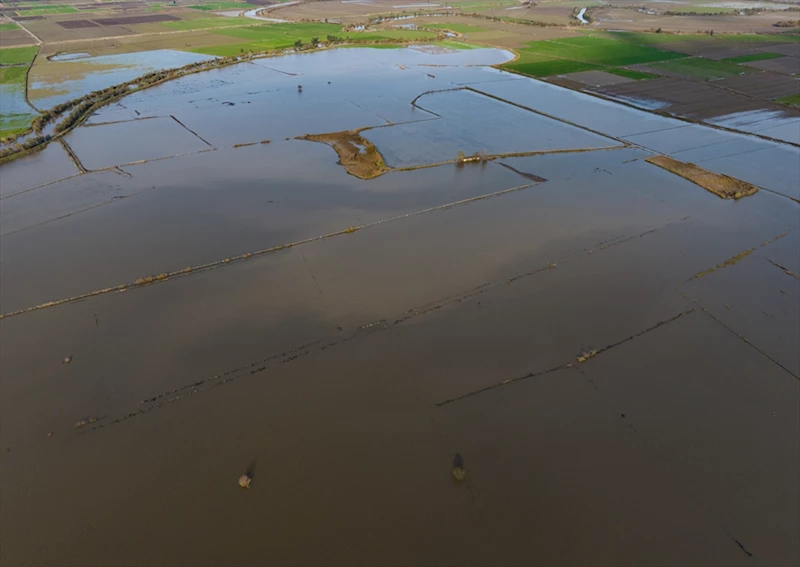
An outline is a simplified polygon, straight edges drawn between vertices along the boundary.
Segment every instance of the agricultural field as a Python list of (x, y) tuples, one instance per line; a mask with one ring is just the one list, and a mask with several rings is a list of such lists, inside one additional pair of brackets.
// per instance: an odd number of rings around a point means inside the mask
[(646, 80), (651, 79), (658, 78), (659, 75), (644, 72), (621, 68), (610, 68), (605, 70), (606, 72), (623, 77), (632, 79), (637, 80)]
[(229, 27), (234, 27), (246, 25), (250, 22), (256, 23), (256, 20), (249, 20), (237, 18), (219, 17), (204, 17), (193, 19), (183, 19), (176, 21), (162, 22), (160, 26), (167, 29), (174, 30), (190, 30), (209, 29)]
[(645, 68), (664, 75), (691, 78), (703, 80), (719, 79), (727, 77), (756, 72), (756, 71), (744, 66), (701, 58), (688, 58), (676, 61), (660, 62), (647, 64)]
[(35, 57), (39, 48), (35, 47), (25, 47), (0, 49), (0, 65), (19, 65), (30, 64)]
[(236, 2), (224, 1), (222, 2), (210, 2), (197, 5), (192, 5), (187, 7), (195, 10), (210, 11), (221, 11), (225, 10), (250, 9), (251, 5), (244, 2)]
[(520, 58), (513, 62), (506, 64), (505, 68), (539, 77), (610, 67), (616, 67), (654, 61), (661, 61), (686, 57), (685, 54), (619, 41), (609, 38), (588, 35), (579, 37), (533, 42), (518, 50)]
[(491, 31), (487, 28), (476, 25), (457, 23), (434, 23), (424, 25), (425, 28), (448, 30), (462, 34), (469, 34)]
[(800, 105), (800, 93), (776, 99), (779, 102), (789, 105)]
[(0, 49), (0, 111), (0, 139), (27, 129), (36, 113), (28, 104), (26, 100), (26, 80), (29, 66), (36, 55), (38, 48), (34, 47), (27, 47), (23, 48), (14, 48)]
[(261, 51), (288, 48), (292, 47), (298, 40), (307, 45), (315, 37), (324, 42), (329, 34), (359, 42), (382, 41), (389, 39), (402, 41), (434, 39), (436, 35), (430, 32), (410, 30), (342, 31), (342, 26), (336, 24), (314, 23), (289, 23), (287, 24), (272, 24), (216, 30), (214, 34), (242, 40), (241, 42), (193, 49), (194, 52), (220, 56), (235, 55), (244, 51)]
[(765, 53), (756, 53), (747, 55), (725, 58), (720, 61), (731, 63), (745, 63), (785, 57), (785, 54), (764, 52)]

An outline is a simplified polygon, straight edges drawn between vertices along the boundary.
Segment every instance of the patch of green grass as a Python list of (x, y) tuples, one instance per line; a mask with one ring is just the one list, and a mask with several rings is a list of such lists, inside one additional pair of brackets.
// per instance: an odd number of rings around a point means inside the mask
[(440, 29), (447, 30), (463, 34), (484, 32), (489, 31), (487, 28), (481, 28), (483, 27), (468, 24), (448, 23), (438, 23), (434, 24), (423, 24), (421, 27), (433, 29)]
[(531, 42), (522, 50), (578, 61), (600, 65), (619, 66), (688, 57), (685, 54), (657, 49), (652, 47), (632, 44), (602, 37), (588, 35), (563, 39)]
[(0, 138), (2, 138), (22, 132), (28, 129), (34, 116), (32, 115), (0, 115)]
[(24, 87), (26, 79), (27, 67), (17, 66), (12, 67), (0, 67), (0, 84), (9, 84), (16, 83), (20, 84)]
[(655, 70), (661, 70), (703, 80), (718, 79), (741, 74), (756, 72), (756, 70), (734, 64), (717, 61), (701, 58), (689, 58), (681, 60), (650, 64), (649, 67)]
[(600, 66), (588, 63), (539, 55), (535, 57), (521, 57), (516, 61), (503, 65), (504, 68), (536, 77), (542, 77), (566, 74), (583, 71), (602, 69)]
[(70, 5), (45, 5), (47, 6), (36, 5), (30, 9), (22, 11), (22, 15), (47, 15), (58, 14), (75, 13), (79, 11), (79, 10)]
[(38, 49), (35, 45), (30, 47), (6, 48), (0, 49), (0, 64), (5, 65), (29, 64), (35, 58)]
[(242, 2), (219, 1), (217, 2), (212, 2), (196, 5), (188, 6), (188, 8), (206, 11), (217, 11), (228, 10), (243, 9), (249, 8), (249, 4)]
[(395, 39), (418, 40), (432, 39), (436, 37), (435, 33), (418, 30), (375, 30), (377, 31), (357, 32), (350, 32), (334, 35), (341, 35), (346, 38), (359, 41), (369, 40), (370, 41), (386, 39)]
[(406, 47), (404, 45), (394, 44), (360, 44), (358, 45), (343, 45), (339, 48), (360, 48), (383, 49), (402, 49)]
[(798, 93), (793, 95), (782, 97), (775, 99), (779, 102), (789, 105), (800, 105), (800, 93)]
[(168, 28), (178, 30), (185, 30), (223, 28), (233, 26), (241, 26), (243, 22), (242, 19), (221, 16), (219, 17), (214, 17), (191, 19), (167, 22), (161, 22), (161, 25)]
[(773, 53), (755, 53), (755, 54), (726, 58), (720, 60), (722, 61), (732, 63), (742, 63), (785, 57), (785, 54)]
[(495, 10), (518, 5), (518, 1), (512, 0), (456, 0), (448, 2), (448, 4), (467, 13)]
[(440, 46), (446, 48), (458, 50), (469, 50), (478, 49), (481, 47), (462, 42), (449, 40), (434, 42), (430, 45)]
[(0, 23), (0, 31), (8, 31), (20, 29), (15, 23)]
[(604, 70), (607, 72), (616, 75), (637, 80), (644, 80), (657, 78), (660, 76), (654, 74), (631, 70), (618, 68), (611, 68)]
[(722, 34), (715, 36), (729, 41), (745, 43), (793, 43), (800, 42), (800, 36), (781, 34)]

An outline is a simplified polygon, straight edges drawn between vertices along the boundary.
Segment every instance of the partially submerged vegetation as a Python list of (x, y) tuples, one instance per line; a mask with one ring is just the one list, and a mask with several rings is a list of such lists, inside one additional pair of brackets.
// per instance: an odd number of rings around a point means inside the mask
[(371, 179), (379, 176), (391, 170), (385, 163), (380, 153), (374, 145), (360, 135), (359, 130), (320, 134), (307, 134), (299, 139), (325, 143), (333, 147), (339, 157), (341, 165), (352, 175), (361, 179)]
[(715, 173), (704, 169), (692, 163), (685, 163), (663, 155), (648, 157), (646, 161), (682, 177), (725, 199), (737, 199), (754, 194), (758, 191), (758, 187), (744, 181), (722, 174)]
[[(211, 69), (219, 68), (260, 57), (275, 56), (285, 54), (288, 48), (292, 51), (303, 51), (347, 43), (366, 44), (376, 42), (386, 42), (404, 44), (414, 40), (419, 32), (410, 32), (411, 35), (385, 32), (383, 36), (359, 36), (358, 42), (328, 33), (322, 40), (314, 35), (306, 42), (288, 34), (285, 30), (291, 28), (289, 24), (280, 27), (283, 38), (277, 44), (261, 43), (254, 47), (263, 49), (259, 52), (252, 49), (246, 52), (238, 45), (226, 46), (226, 53), (235, 47), (236, 51), (230, 55), (193, 63), (177, 68), (155, 71), (141, 77), (59, 104), (30, 121), (31, 116), (18, 126), (7, 131), (7, 137), (0, 139), (0, 163), (7, 161), (44, 147), (48, 142), (61, 136), (80, 124), (94, 111), (126, 94), (156, 85), (168, 80)], [(35, 55), (38, 48), (25, 48), (21, 50), (0, 49), (4, 61), (29, 62)], [(380, 158), (380, 165), (365, 167), (360, 157), (357, 164), (353, 164), (354, 171), (366, 173), (371, 167), (381, 169), (373, 177), (388, 170)], [(314, 24), (329, 29), (341, 29), (340, 25)], [(51, 132), (43, 132), (49, 123), (55, 123)], [(430, 37), (439, 38), (432, 32), (421, 32)], [(282, 47), (265, 49), (271, 45), (279, 45)], [(310, 31), (307, 24), (305, 30)]]

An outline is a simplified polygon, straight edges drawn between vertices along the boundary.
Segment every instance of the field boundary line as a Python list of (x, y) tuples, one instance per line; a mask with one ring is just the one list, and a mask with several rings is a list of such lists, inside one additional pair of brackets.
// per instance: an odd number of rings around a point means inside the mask
[(132, 281), (62, 299), (50, 301), (0, 315), (0, 319), (8, 318), (43, 309), (62, 305), (113, 292), (124, 292), (131, 289), (168, 281), (177, 278), (222, 267), (228, 264), (247, 260), (253, 257), (275, 252), (297, 246), (346, 234), (350, 234), (362, 229), (366, 229), (391, 222), (463, 205), (508, 194), (526, 189), (536, 184), (530, 183), (435, 206), (356, 226), (352, 226), (325, 234), (307, 238), (285, 244), (281, 244), (186, 268), (143, 277)]

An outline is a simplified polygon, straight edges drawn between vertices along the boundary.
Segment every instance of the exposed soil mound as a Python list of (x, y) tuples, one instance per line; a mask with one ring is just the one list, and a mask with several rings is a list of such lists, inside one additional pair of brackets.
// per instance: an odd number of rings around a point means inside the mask
[(746, 182), (729, 176), (708, 171), (692, 163), (685, 163), (666, 156), (662, 155), (647, 158), (646, 161), (687, 179), (722, 198), (729, 199), (738, 199), (742, 197), (751, 195), (758, 191), (758, 187)]
[(345, 131), (332, 133), (305, 135), (301, 139), (325, 143), (333, 147), (339, 156), (341, 165), (351, 174), (361, 179), (372, 179), (390, 170), (386, 165), (380, 153), (372, 143), (360, 136), (359, 131)]

